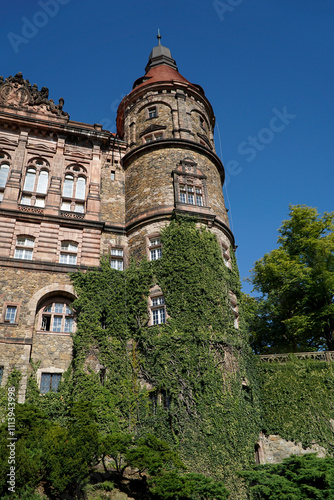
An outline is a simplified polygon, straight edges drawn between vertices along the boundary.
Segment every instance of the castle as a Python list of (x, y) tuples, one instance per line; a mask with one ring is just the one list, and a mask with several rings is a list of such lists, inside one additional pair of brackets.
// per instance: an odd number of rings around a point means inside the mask
[[(180, 74), (169, 49), (163, 46), (158, 35), (158, 45), (153, 48), (143, 75), (135, 81), (131, 92), (122, 101), (117, 112), (117, 134), (111, 133), (98, 124), (91, 125), (70, 120), (61, 97), (57, 105), (49, 97), (47, 87), (39, 90), (20, 74), (4, 79), (0, 77), (0, 235), (1, 294), (0, 313), (0, 385), (4, 387), (13, 368), (19, 369), (22, 375), (18, 402), (24, 402), (30, 363), (38, 364), (36, 378), (42, 394), (56, 389), (63, 373), (69, 367), (72, 355), (72, 336), (75, 332), (75, 320), (71, 305), (76, 296), (68, 273), (98, 266), (102, 255), (108, 257), (111, 267), (121, 270), (127, 266), (130, 258), (159, 259), (163, 251), (159, 234), (174, 213), (195, 215), (199, 223), (209, 228), (217, 237), (226, 266), (231, 267), (230, 248), (234, 248), (234, 238), (230, 228), (222, 191), (225, 170), (215, 151), (213, 133), (215, 120), (212, 108), (201, 86), (191, 83)], [(156, 285), (151, 291), (148, 306), (152, 325), (166, 322), (164, 296)], [(235, 296), (230, 292), (231, 305), (235, 319), (234, 326), (238, 329), (238, 308)]]

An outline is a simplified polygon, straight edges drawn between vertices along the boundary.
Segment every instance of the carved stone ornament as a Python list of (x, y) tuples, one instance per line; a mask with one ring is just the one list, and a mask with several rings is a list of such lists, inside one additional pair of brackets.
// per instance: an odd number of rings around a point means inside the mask
[(59, 102), (56, 106), (53, 100), (49, 98), (49, 88), (43, 87), (39, 91), (36, 84), (31, 85), (28, 79), (23, 79), (22, 73), (17, 73), (14, 77), (10, 76), (4, 80), (2, 76), (0, 76), (0, 105), (20, 108), (27, 107), (35, 111), (50, 112), (61, 117), (69, 117), (69, 114), (63, 111), (64, 99), (60, 97)]

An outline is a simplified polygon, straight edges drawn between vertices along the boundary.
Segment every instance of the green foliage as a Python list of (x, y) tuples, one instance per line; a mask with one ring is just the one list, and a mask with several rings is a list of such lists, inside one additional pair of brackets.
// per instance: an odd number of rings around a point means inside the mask
[[(182, 468), (184, 467), (176, 453), (170, 449), (170, 446), (164, 441), (157, 438), (153, 435), (149, 435), (135, 439), (135, 437), (129, 434), (116, 433), (100, 437), (99, 451), (105, 470), (113, 472), (113, 477), (120, 481), (125, 473), (131, 470), (131, 474), (135, 473), (141, 475), (144, 473), (154, 476), (158, 474), (163, 470)], [(108, 458), (108, 468), (106, 462), (106, 458)]]
[[(257, 439), (259, 427), (259, 411), (253, 355), (247, 343), (247, 333), (243, 317), (239, 279), (233, 249), (230, 249), (232, 270), (225, 266), (216, 236), (207, 230), (198, 228), (192, 219), (176, 218), (162, 231), (163, 257), (155, 262), (132, 262), (125, 272), (113, 270), (105, 260), (100, 268), (72, 274), (72, 278), (78, 297), (73, 306), (77, 316), (77, 329), (73, 337), (74, 347), (73, 363), (56, 392), (41, 396), (32, 376), (29, 383), (27, 400), (40, 408), (53, 420), (58, 423), (48, 434), (49, 445), (56, 440), (54, 457), (48, 452), (48, 460), (55, 468), (49, 479), (59, 490), (65, 489), (66, 477), (60, 478), (60, 469), (68, 470), (80, 460), (74, 452), (75, 438), (67, 436), (65, 427), (71, 424), (70, 410), (74, 402), (81, 400), (90, 401), (95, 412), (98, 429), (106, 438), (99, 442), (112, 457), (120, 456), (122, 466), (126, 443), (117, 451), (118, 443), (112, 441), (115, 436), (135, 436), (135, 446), (127, 457), (139, 470), (144, 468), (153, 474), (157, 463), (152, 441), (148, 461), (140, 463), (139, 443), (150, 434), (167, 443), (171, 453), (177, 452), (190, 471), (210, 475), (218, 480), (229, 478), (236, 498), (240, 489), (234, 471), (252, 462), (254, 444)], [(158, 284), (165, 297), (168, 319), (165, 325), (149, 326), (148, 299), (151, 287)], [(240, 317), (239, 329), (235, 329), (230, 297), (230, 291), (237, 297)], [(146, 457), (148, 443), (140, 445)], [(57, 473), (56, 457), (62, 464)], [(67, 461), (71, 449), (73, 463)], [(86, 464), (82, 470), (82, 478), (87, 470)]]
[(218, 482), (201, 474), (190, 474), (181, 476), (175, 472), (169, 472), (149, 480), (150, 490), (157, 499), (165, 500), (169, 499), (178, 500), (226, 500), (229, 498), (229, 494), (222, 482)]
[(256, 352), (293, 352), (325, 349), (334, 350), (334, 212), (319, 215), (316, 209), (300, 205), (290, 207), (290, 219), (283, 222), (279, 230), (280, 236), (278, 240), (279, 248), (274, 250), (255, 263), (251, 279), (255, 290), (262, 294), (257, 304), (256, 318), (251, 317), (252, 344)]
[(43, 438), (43, 450), (44, 472), (46, 480), (50, 483), (52, 491), (59, 493), (65, 492), (78, 495), (88, 478), (90, 467), (95, 461), (97, 464), (98, 437), (97, 426), (95, 420), (95, 415), (91, 408), (91, 403), (81, 401), (74, 404), (70, 416), (70, 423), (67, 430), (57, 425), (52, 426)]
[[(27, 486), (33, 488), (37, 485), (42, 476), (42, 453), (40, 443), (43, 435), (49, 427), (49, 423), (46, 416), (37, 409), (29, 405), (23, 405), (17, 404), (15, 408), (15, 437), (18, 439), (15, 442), (15, 479), (16, 489), (19, 490)], [(0, 448), (2, 451), (0, 457), (0, 485), (1, 499), (7, 490), (7, 476), (11, 464), (8, 463), (9, 457), (9, 450), (7, 446), (9, 444), (7, 423), (1, 425), (0, 430)]]
[(290, 360), (284, 363), (268, 363), (259, 362), (258, 370), (262, 413), (263, 411), (262, 422), (263, 429), (266, 434), (278, 434), (287, 440), (300, 442), (306, 447), (315, 442), (325, 447), (330, 453), (334, 453), (334, 432), (331, 423), (334, 413), (334, 379), (333, 364), (314, 360), (298, 359), (292, 356)]
[(282, 463), (273, 465), (263, 465), (255, 467), (254, 470), (241, 473), (242, 477), (246, 478), (249, 484), (252, 499), (257, 500), (307, 500), (311, 499), (324, 500), (334, 499), (334, 457), (318, 458), (313, 454), (308, 454), (303, 456), (292, 456), (282, 461)]

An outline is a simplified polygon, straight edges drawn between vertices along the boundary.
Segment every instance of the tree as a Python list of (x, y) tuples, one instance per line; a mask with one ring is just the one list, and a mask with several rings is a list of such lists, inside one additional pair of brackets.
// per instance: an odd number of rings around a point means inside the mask
[(319, 458), (314, 454), (308, 454), (303, 456), (292, 456), (284, 460), (279, 464), (270, 464), (257, 466), (251, 471), (242, 472), (241, 476), (245, 478), (249, 485), (249, 490), (254, 500), (307, 500), (311, 499), (324, 500), (334, 498), (334, 457)]
[(283, 221), (278, 239), (279, 247), (267, 254), (255, 264), (250, 281), (254, 284), (254, 290), (262, 294), (256, 305), (256, 315), (254, 315), (254, 303), (249, 305), (250, 317), (251, 341), (255, 352), (284, 352), (315, 351), (321, 349), (334, 350), (334, 212), (319, 214), (316, 209), (302, 205), (290, 206), (290, 219)]

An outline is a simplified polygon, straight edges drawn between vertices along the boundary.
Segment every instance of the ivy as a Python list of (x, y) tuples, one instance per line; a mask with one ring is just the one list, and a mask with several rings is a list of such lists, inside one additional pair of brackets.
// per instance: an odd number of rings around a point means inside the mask
[(316, 442), (327, 450), (332, 455), (334, 451), (334, 432), (333, 423), (334, 407), (334, 380), (333, 363), (322, 362), (316, 360), (298, 359), (292, 355), (288, 362), (280, 364), (270, 364), (259, 362), (258, 371), (259, 375), (263, 430), (267, 434), (279, 434), (283, 439), (301, 442), (305, 448)]

